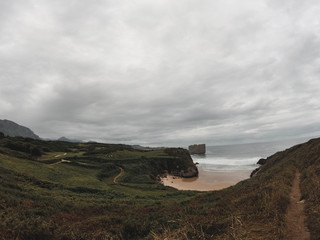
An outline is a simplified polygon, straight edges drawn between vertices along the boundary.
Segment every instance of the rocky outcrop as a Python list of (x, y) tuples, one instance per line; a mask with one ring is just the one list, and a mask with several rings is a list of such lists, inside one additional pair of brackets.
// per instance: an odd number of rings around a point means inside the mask
[(256, 164), (263, 165), (266, 163), (267, 159), (263, 158), (259, 159), (259, 161), (257, 162), (258, 163)]
[(260, 169), (261, 168), (257, 168), (253, 170), (250, 175), (250, 178), (255, 176), (258, 172)]
[(204, 144), (193, 144), (195, 145), (191, 145), (188, 147), (190, 155), (191, 154), (205, 154), (206, 152), (206, 145)]
[(266, 164), (267, 161), (269, 157), (268, 158), (264, 159), (266, 158), (262, 158), (258, 160), (257, 164), (261, 165), (261, 166), (255, 169), (251, 172), (250, 177), (254, 177), (259, 171), (262, 165)]
[(199, 173), (196, 164), (194, 164), (192, 159), (189, 153), (186, 149), (180, 148), (168, 148), (164, 151), (170, 156), (174, 158), (172, 158), (167, 160), (167, 172), (172, 175), (181, 177), (186, 178), (197, 177)]
[(186, 178), (198, 177), (198, 170), (196, 166), (192, 167), (190, 167), (185, 171), (186, 170), (181, 170), (180, 175), (181, 177)]
[(193, 165), (195, 166), (189, 167), (185, 170), (180, 170), (174, 169), (176, 170), (167, 171), (167, 173), (171, 174), (171, 175), (183, 178), (189, 178), (198, 177), (199, 174), (198, 169), (196, 166), (197, 165)]

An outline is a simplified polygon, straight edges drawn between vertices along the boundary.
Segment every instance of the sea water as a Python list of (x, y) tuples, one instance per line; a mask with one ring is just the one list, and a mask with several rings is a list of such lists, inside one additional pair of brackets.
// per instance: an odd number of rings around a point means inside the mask
[(249, 178), (251, 171), (258, 167), (257, 163), (260, 158), (266, 158), (277, 152), (282, 151), (297, 144), (305, 142), (310, 138), (298, 139), (274, 142), (254, 143), (233, 145), (217, 146), (207, 146), (206, 150), (206, 154), (200, 155), (192, 155), (193, 161), (196, 163), (199, 170), (199, 176), (195, 178), (185, 179), (179, 179), (172, 177), (172, 176), (163, 180), (165, 185), (173, 187), (182, 190), (210, 191), (214, 190), (218, 190), (229, 187), (236, 184), (241, 181)]
[(253, 143), (232, 145), (216, 146), (206, 146), (206, 154), (200, 155), (192, 155), (194, 163), (198, 163), (197, 165), (200, 170), (207, 171), (226, 171), (249, 170), (253, 170), (258, 167), (257, 163), (259, 159), (268, 157), (279, 151), (282, 151), (297, 144), (307, 141), (307, 138), (293, 139), (282, 141), (269, 142), (259, 143)]

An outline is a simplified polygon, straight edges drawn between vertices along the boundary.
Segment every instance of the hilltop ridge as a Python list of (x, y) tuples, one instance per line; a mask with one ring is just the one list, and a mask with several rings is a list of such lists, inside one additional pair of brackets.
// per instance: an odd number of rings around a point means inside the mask
[(12, 121), (6, 119), (2, 120), (0, 118), (0, 132), (1, 132), (8, 136), (15, 137), (23, 137), (35, 139), (40, 139), (40, 137), (33, 132), (33, 131), (26, 127), (18, 124)]

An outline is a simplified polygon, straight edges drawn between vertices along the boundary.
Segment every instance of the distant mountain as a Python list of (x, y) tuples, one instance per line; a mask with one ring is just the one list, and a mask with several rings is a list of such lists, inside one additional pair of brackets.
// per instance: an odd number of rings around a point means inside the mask
[(160, 149), (158, 148), (144, 147), (145, 146), (137, 145), (131, 145), (132, 148), (138, 150), (149, 151), (157, 149)]
[(20, 125), (12, 121), (8, 120), (1, 120), (0, 118), (0, 132), (2, 132), (6, 135), (13, 137), (19, 136), (23, 137), (36, 139), (40, 139), (40, 137), (33, 132), (33, 131), (26, 127)]
[(84, 142), (82, 140), (74, 139), (70, 139), (63, 136), (64, 137), (60, 137), (58, 140), (58, 141), (71, 142), (75, 143), (79, 143)]

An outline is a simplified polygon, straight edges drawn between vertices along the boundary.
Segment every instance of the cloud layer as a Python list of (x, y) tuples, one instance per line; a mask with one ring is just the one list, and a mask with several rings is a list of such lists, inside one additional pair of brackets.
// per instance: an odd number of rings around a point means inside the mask
[(213, 1), (205, 0), (198, 2), (189, 0), (179, 1), (160, 0), (116, 1), (88, 0), (72, 1), (26, 0), (5, 0), (0, 2), (0, 100), (1, 118), (7, 118), (29, 127), (42, 137), (56, 138), (61, 136), (110, 142), (136, 143), (147, 145), (174, 145), (179, 146), (197, 142), (216, 144), (273, 140), (294, 137), (320, 135), (320, 130), (320, 17), (320, 4), (317, 0), (302, 2), (294, 0), (280, 2), (275, 0)]

